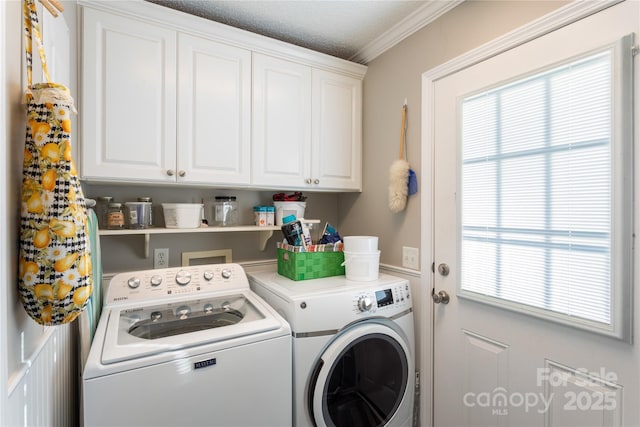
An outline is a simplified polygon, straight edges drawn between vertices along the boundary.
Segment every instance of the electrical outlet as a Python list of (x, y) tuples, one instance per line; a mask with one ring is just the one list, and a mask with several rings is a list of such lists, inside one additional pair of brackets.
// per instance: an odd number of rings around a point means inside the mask
[(169, 248), (155, 248), (154, 251), (154, 269), (161, 268), (169, 268)]
[(418, 270), (419, 268), (419, 249), (411, 247), (402, 247), (402, 263), (403, 267)]

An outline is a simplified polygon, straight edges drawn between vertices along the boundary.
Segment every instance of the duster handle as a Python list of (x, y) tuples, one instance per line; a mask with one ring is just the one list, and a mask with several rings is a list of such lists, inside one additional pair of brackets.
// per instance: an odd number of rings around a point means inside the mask
[(401, 133), (400, 142), (399, 159), (403, 159), (405, 153), (406, 128), (407, 126), (406, 119), (407, 107), (406, 103), (405, 103), (402, 108), (402, 120)]

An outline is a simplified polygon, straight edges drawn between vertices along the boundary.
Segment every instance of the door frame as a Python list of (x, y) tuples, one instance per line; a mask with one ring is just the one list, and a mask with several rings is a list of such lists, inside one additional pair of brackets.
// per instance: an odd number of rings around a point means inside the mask
[(427, 278), (427, 288), (423, 295), (421, 303), (425, 307), (419, 329), (427, 339), (422, 340), (420, 361), (422, 389), (420, 395), (420, 410), (422, 425), (433, 426), (433, 400), (434, 388), (433, 363), (434, 341), (433, 305), (431, 299), (431, 291), (434, 287), (434, 276), (432, 265), (438, 261), (433, 259), (434, 249), (433, 245), (434, 211), (434, 151), (435, 143), (434, 120), (434, 93), (435, 83), (440, 79), (497, 55), (522, 44), (619, 3), (624, 0), (608, 0), (601, 2), (581, 2), (575, 1), (510, 32), (427, 71), (422, 74), (422, 96), (421, 139), (423, 172), (421, 186), (421, 243), (422, 253), (420, 261), (421, 272), (429, 272), (422, 277)]

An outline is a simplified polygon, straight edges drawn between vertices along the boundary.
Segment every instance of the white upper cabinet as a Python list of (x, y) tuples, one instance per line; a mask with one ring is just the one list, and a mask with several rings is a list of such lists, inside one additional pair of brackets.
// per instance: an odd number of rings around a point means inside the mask
[(321, 70), (313, 70), (312, 79), (313, 86), (312, 95), (312, 131), (311, 172), (310, 177), (312, 186), (329, 189), (361, 190), (362, 160), (362, 131), (361, 127), (362, 119), (362, 83), (360, 79)]
[(253, 181), (257, 184), (279, 187), (302, 187), (306, 180), (310, 178), (311, 134), (311, 67), (259, 54), (253, 54), (253, 69)]
[(253, 66), (253, 181), (256, 185), (315, 190), (361, 190), (361, 141), (362, 87), (360, 79), (313, 68), (293, 62), (254, 53)]
[(249, 184), (251, 176), (250, 169), (251, 121), (251, 51), (214, 42), (201, 38), (179, 34), (178, 99), (178, 142), (177, 160), (178, 180), (189, 183), (232, 184)]
[(81, 102), (79, 106), (79, 116), (81, 120), (81, 173), (83, 178), (94, 178), (114, 180), (174, 181), (165, 171), (176, 168), (176, 32), (124, 17), (85, 8), (83, 13), (81, 75)]
[(366, 67), (236, 29), (143, 1), (112, 2), (79, 0), (82, 22), (81, 46), (80, 167), (82, 179), (99, 182), (164, 183), (264, 189), (335, 191), (361, 191), (362, 111), (362, 82)]

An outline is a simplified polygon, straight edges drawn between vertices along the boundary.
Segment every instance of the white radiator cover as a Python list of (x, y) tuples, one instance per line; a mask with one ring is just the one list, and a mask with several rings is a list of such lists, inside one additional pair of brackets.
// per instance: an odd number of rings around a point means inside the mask
[(62, 427), (79, 425), (78, 390), (79, 379), (78, 374), (77, 352), (74, 343), (77, 328), (75, 324), (49, 327), (43, 337), (43, 343), (31, 356), (24, 369), (14, 378), (10, 378), (10, 383), (15, 382), (9, 390), (6, 421), (8, 426), (58, 426)]

